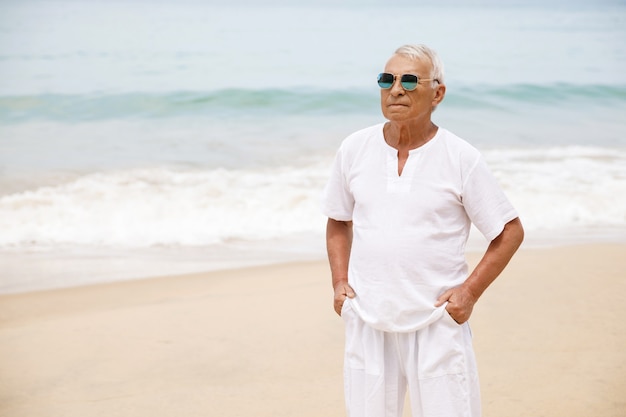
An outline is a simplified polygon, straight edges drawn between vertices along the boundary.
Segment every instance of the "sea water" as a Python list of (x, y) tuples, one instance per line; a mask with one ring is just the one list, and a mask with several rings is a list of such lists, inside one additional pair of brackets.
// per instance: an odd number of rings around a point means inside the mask
[[(447, 96), (433, 116), (435, 122), (471, 142), (481, 151), (523, 219), (529, 244), (558, 244), (588, 241), (626, 241), (626, 1), (444, 1), (428, 3), (413, 1), (231, 1), (77, 1), (11, 0), (0, 3), (0, 293), (291, 260), (323, 258), (325, 218), (320, 214), (318, 200), (339, 142), (353, 131), (382, 121), (376, 77), (395, 48), (406, 43), (426, 43), (438, 50), (446, 67)], [(471, 237), (470, 249), (484, 247), (481, 237)]]

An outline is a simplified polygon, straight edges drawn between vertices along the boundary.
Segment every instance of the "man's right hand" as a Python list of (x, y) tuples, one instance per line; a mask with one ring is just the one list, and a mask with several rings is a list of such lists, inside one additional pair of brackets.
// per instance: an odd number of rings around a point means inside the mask
[(343, 281), (337, 284), (334, 289), (334, 309), (337, 314), (341, 316), (342, 307), (344, 303), (346, 298), (354, 298), (356, 295), (354, 291), (350, 285), (347, 282)]

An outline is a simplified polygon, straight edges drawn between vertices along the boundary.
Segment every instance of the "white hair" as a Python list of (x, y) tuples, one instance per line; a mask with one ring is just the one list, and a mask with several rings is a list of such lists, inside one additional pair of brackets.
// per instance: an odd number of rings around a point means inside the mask
[(432, 65), (432, 71), (429, 77), (433, 79), (432, 86), (436, 88), (437, 82), (444, 85), (444, 69), (443, 64), (437, 53), (432, 49), (425, 45), (421, 44), (409, 44), (399, 47), (395, 52), (395, 54), (403, 55), (416, 60), (429, 60)]

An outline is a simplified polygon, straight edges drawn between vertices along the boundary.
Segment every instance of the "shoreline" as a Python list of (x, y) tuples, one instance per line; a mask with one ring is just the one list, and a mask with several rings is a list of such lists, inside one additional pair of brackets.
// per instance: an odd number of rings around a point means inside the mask
[[(3, 371), (0, 380), (0, 415), (58, 416), (204, 416), (208, 412), (217, 415), (295, 416), (344, 416), (342, 384), (343, 327), (340, 319), (332, 313), (330, 275), (326, 261), (308, 261), (109, 283), (28, 293), (0, 295), (0, 355)], [(500, 278), (483, 294), (471, 319), (481, 381), (485, 417), (543, 415), (582, 417), (593, 415), (619, 417), (626, 409), (622, 393), (626, 385), (626, 323), (618, 319), (626, 314), (625, 244), (587, 244), (552, 248), (522, 248)], [(477, 263), (478, 253), (468, 255), (470, 265)]]
[[(325, 243), (323, 235), (302, 234), (268, 241), (240, 241), (208, 246), (185, 247), (120, 248), (98, 247), (44, 247), (0, 249), (0, 262), (3, 266), (3, 275), (0, 281), (0, 295), (17, 294), (138, 280), (177, 275), (194, 274), (297, 262), (326, 261)], [(566, 247), (585, 245), (626, 244), (626, 228), (596, 228), (591, 229), (527, 232), (521, 249), (536, 249)], [(466, 254), (468, 258), (484, 252), (488, 243), (473, 229), (468, 241)]]

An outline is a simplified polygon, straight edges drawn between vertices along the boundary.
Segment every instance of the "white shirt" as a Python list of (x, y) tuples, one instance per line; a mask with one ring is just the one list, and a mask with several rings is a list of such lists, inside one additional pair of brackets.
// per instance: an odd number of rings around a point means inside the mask
[(490, 241), (499, 235), (507, 222), (517, 217), (517, 213), (504, 194), (479, 153), (474, 147), (445, 129), (439, 128), (435, 137), (421, 147), (411, 150), (401, 175), (398, 175), (398, 151), (385, 142), (382, 123), (354, 133), (344, 140), (337, 154), (328, 183), (322, 196), (322, 211), (326, 216), (336, 220), (353, 222), (353, 240), (348, 273), (349, 283), (357, 294), (350, 304), (364, 321), (382, 331), (405, 332), (421, 329), (441, 317), (444, 306), (436, 309), (433, 304), (445, 290), (460, 285), (467, 277), (467, 266), (464, 254), (471, 223)]

